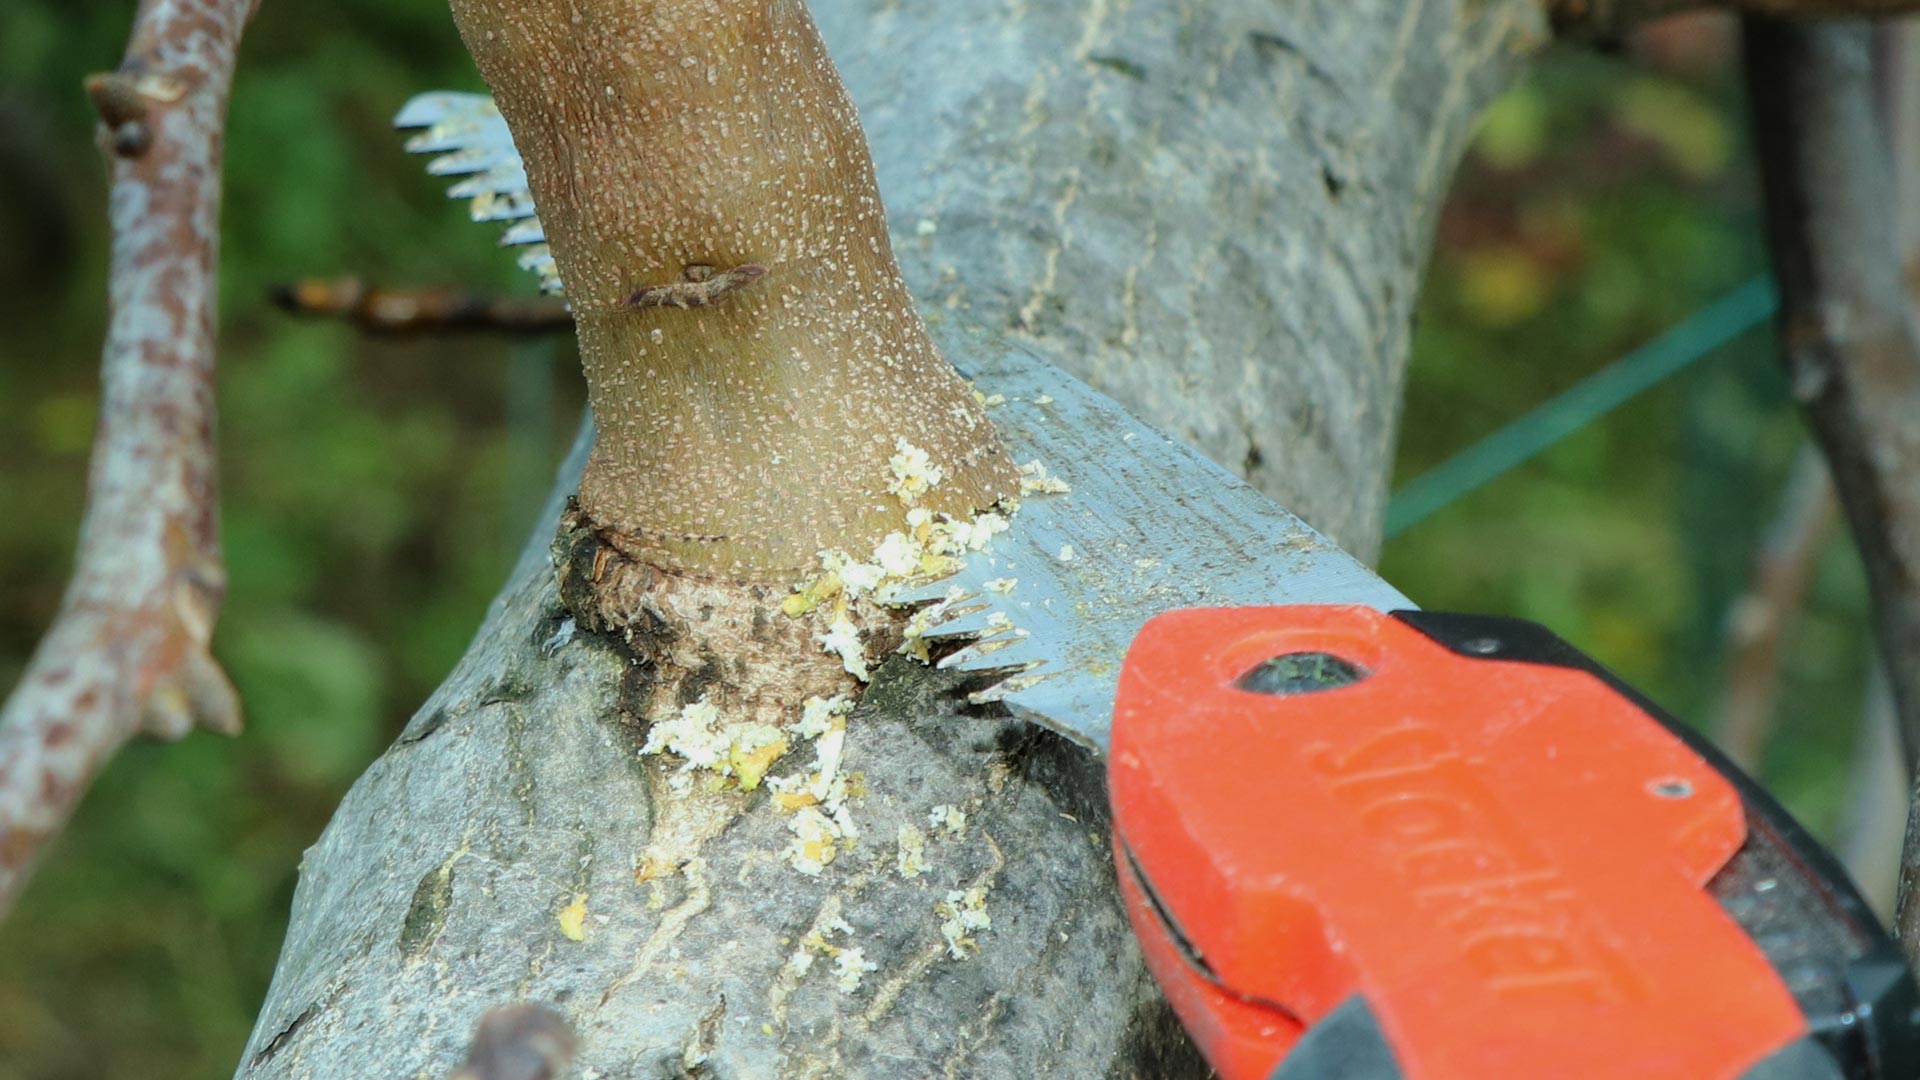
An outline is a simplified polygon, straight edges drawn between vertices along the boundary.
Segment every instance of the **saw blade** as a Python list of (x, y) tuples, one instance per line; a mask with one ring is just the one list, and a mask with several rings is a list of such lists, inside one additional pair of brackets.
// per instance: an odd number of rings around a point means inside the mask
[(543, 292), (559, 296), (563, 288), (530, 192), (525, 168), (506, 123), (490, 95), (436, 90), (413, 97), (394, 118), (396, 128), (413, 132), (405, 146), (410, 153), (435, 155), (426, 166), (431, 175), (453, 178), (448, 197), (470, 200), (469, 210), (473, 221), (506, 223), (502, 246), (523, 248), (517, 264), (539, 277)]
[(989, 412), (1017, 462), (1037, 461), (1069, 488), (1064, 494), (1028, 494), (1006, 531), (956, 573), (899, 599), (949, 602), (927, 637), (976, 637), (974, 641), (939, 662), (945, 667), (999, 674), (998, 682), (971, 695), (977, 702), (1000, 701), (1021, 716), (1104, 754), (1120, 666), (1128, 646), (1145, 623), (1160, 612), (1182, 607), (1291, 604), (1363, 604), (1387, 611), (1414, 607), (1397, 590), (1301, 520), (1204, 455), (1131, 416), (1116, 402), (1037, 356), (1002, 348), (962, 367), (982, 392), (1007, 398)]

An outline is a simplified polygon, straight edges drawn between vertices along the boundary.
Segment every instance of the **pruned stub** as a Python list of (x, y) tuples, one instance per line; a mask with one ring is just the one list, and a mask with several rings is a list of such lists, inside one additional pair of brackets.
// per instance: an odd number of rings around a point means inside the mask
[(640, 722), (656, 722), (702, 700), (714, 704), (729, 723), (760, 723), (783, 727), (797, 719), (805, 700), (857, 693), (862, 685), (843, 657), (820, 644), (842, 618), (855, 626), (868, 664), (875, 666), (900, 645), (903, 615), (866, 598), (793, 616), (781, 609), (791, 590), (788, 586), (709, 579), (658, 568), (620, 553), (574, 508), (566, 513), (553, 549), (562, 598), (582, 629), (614, 636), (644, 671), (645, 686), (629, 696)]

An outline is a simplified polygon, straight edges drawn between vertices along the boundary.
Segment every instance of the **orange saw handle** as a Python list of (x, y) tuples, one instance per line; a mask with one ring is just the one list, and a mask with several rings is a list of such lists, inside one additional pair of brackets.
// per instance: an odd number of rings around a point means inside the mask
[(1115, 854), (1126, 904), (1150, 966), (1183, 1021), (1224, 1080), (1642, 1080), (1907, 1080), (1920, 1075), (1915, 985), (1896, 949), (1845, 876), (1773, 800), (1703, 743), (1571, 646), (1533, 623), (1343, 606), (1176, 610), (1148, 623), (1130, 649), (1119, 681), (1109, 763)]

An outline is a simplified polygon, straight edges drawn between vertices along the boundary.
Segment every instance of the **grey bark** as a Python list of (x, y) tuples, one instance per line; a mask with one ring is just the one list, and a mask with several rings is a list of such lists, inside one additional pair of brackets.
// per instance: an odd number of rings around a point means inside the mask
[[(1017, 722), (958, 711), (936, 675), (912, 665), (883, 668), (849, 723), (847, 767), (864, 773), (860, 846), (809, 879), (778, 861), (786, 820), (761, 802), (713, 837), (666, 796), (657, 767), (634, 756), (645, 734), (623, 719), (622, 700), (642, 677), (615, 646), (583, 635), (558, 643), (563, 619), (540, 528), (462, 663), (352, 792), (304, 863), (288, 941), (238, 1077), (442, 1077), (460, 1061), (475, 1018), (487, 1007), (522, 998), (552, 1004), (580, 1033), (579, 1076), (1191, 1076), (1199, 1069), (1146, 975), (1114, 893), (1099, 762)], [(1371, 553), (1377, 540), (1413, 303), (1435, 212), (1475, 115), (1545, 35), (1532, 0), (1111, 0), (1023, 5), (986, 0), (822, 0), (815, 12), (864, 116), (904, 269), (945, 345), (996, 335), (1049, 356), (1236, 469), (1344, 543)], [(845, 994), (824, 957), (802, 977), (781, 971), (805, 934), (840, 919), (877, 969)], [(895, 870), (895, 831), (950, 803), (970, 812), (965, 835), (930, 837), (927, 874), (908, 880)], [(949, 891), (991, 885), (978, 953), (950, 957), (933, 911)], [(650, 886), (633, 881), (640, 851), (675, 838), (695, 862)], [(585, 942), (563, 936), (556, 915), (579, 895), (589, 897)]]

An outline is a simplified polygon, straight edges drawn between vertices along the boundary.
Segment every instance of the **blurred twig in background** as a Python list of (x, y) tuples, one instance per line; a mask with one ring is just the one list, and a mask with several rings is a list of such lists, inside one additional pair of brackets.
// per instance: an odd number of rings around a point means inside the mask
[[(1879, 646), (1889, 674), (1907, 763), (1920, 743), (1920, 486), (1911, 481), (1920, 471), (1920, 345), (1891, 220), (1896, 213), (1893, 186), (1873, 92), (1869, 25), (1855, 22), (1808, 24), (1750, 17), (1744, 27), (1744, 47), (1769, 242), (1781, 296), (1780, 341), (1794, 392), (1822, 449), (1868, 575)], [(1908, 900), (1920, 875), (1912, 828), (1903, 876), (1900, 931), (1911, 955), (1920, 943), (1920, 910)]]
[(332, 279), (309, 278), (271, 287), (269, 296), (279, 308), (293, 314), (339, 318), (365, 333), (382, 336), (407, 336), (469, 332), (490, 332), (511, 335), (541, 335), (572, 332), (573, 316), (564, 301), (557, 298), (496, 295), (452, 287), (394, 289), (368, 285), (356, 277)]
[(100, 115), (113, 178), (110, 321), (102, 362), (103, 394), (77, 565), (58, 616), (0, 714), (0, 914), (8, 910), (40, 852), (61, 827), (103, 763), (136, 733), (181, 737), (197, 725), (232, 733), (241, 723), (237, 695), (207, 649), (225, 584), (218, 525), (213, 374), (222, 130), (239, 37), (257, 0), (142, 0), (120, 69), (88, 79), (87, 90)]

